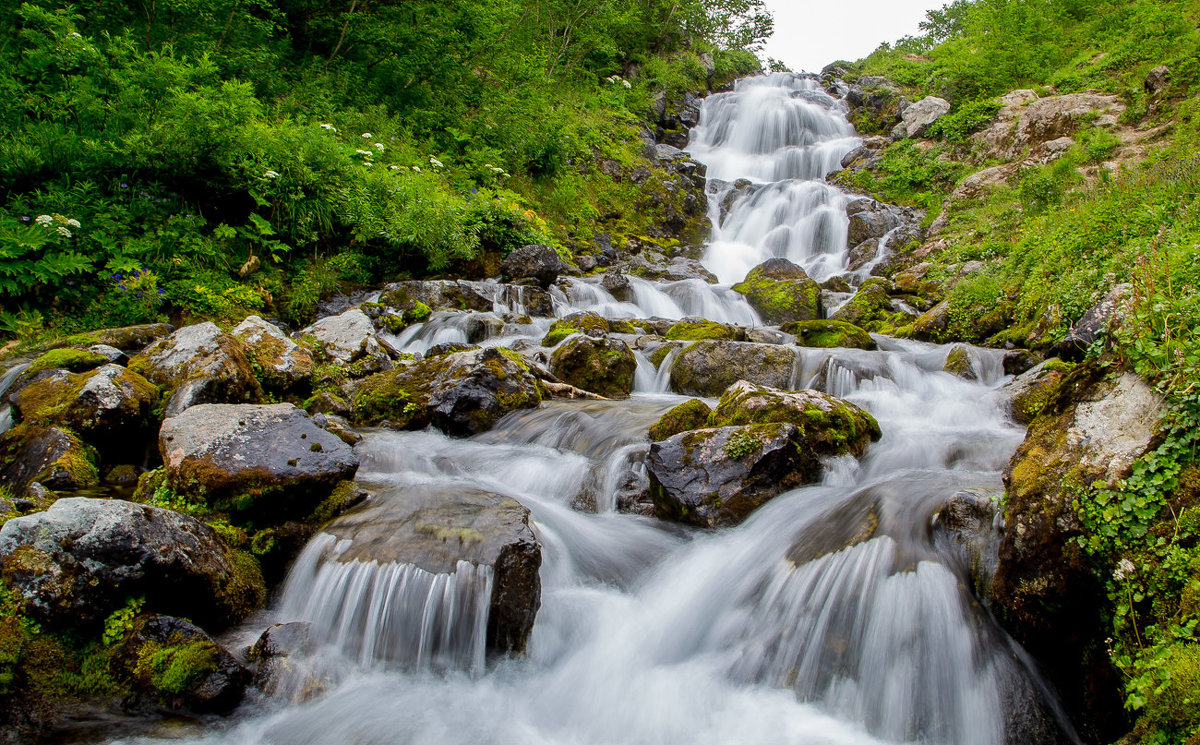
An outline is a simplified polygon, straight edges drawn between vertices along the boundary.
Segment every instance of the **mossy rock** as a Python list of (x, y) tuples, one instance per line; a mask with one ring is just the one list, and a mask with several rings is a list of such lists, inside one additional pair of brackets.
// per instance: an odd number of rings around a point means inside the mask
[(847, 322), (869, 331), (890, 331), (912, 320), (911, 316), (896, 311), (892, 304), (892, 300), (883, 282), (868, 280), (858, 290), (854, 297), (832, 315), (830, 319)]
[(569, 314), (551, 324), (550, 331), (560, 328), (573, 328), (592, 336), (601, 336), (610, 332), (611, 328), (611, 322), (599, 314), (589, 311), (582, 311)]
[(670, 409), (649, 428), (649, 435), (652, 442), (661, 441), (683, 432), (708, 426), (708, 423), (712, 410), (704, 401), (697, 399), (691, 399)]
[(129, 369), (140, 374), (161, 388), (166, 398), (165, 415), (172, 416), (195, 404), (214, 403), (258, 402), (262, 396), (262, 389), (240, 339), (222, 332), (214, 323), (208, 322), (181, 328), (165, 338), (158, 341), (130, 360)]
[(99, 344), (110, 346), (125, 352), (140, 350), (173, 332), (175, 327), (165, 323), (152, 323), (116, 328), (102, 329), (64, 337), (42, 347), (42, 349), (49, 349), (65, 347), (87, 347)]
[(795, 322), (783, 325), (780, 330), (795, 336), (797, 344), (805, 347), (828, 348), (853, 348), (867, 350), (873, 350), (877, 348), (876, 342), (866, 331), (845, 321), (829, 320), (815, 320)]
[(677, 356), (671, 369), (670, 387), (674, 392), (694, 396), (718, 396), (731, 385), (742, 379), (779, 388), (787, 388), (792, 378), (796, 361), (795, 349), (781, 345), (713, 340), (693, 342)]
[(858, 457), (864, 453), (869, 443), (880, 438), (881, 432), (878, 422), (869, 413), (852, 403), (814, 390), (788, 391), (762, 386), (742, 380), (727, 389), (709, 419), (710, 426), (723, 427), (737, 425), (776, 423), (794, 424), (798, 429), (800, 437), (814, 454), (822, 456), (848, 454)]
[(142, 439), (157, 422), (155, 413), (159, 400), (158, 388), (132, 370), (112, 364), (84, 373), (60, 373), (47, 376), (30, 384), (13, 396), (13, 404), (23, 422), (68, 428), (105, 452), (130, 452), (137, 449), (135, 440)]
[(745, 329), (737, 326), (710, 321), (703, 319), (684, 319), (672, 326), (668, 330), (665, 338), (669, 340), (682, 341), (693, 341), (709, 339), (717, 339), (737, 341), (745, 341), (746, 337)]
[(564, 340), (569, 337), (576, 334), (581, 333), (580, 329), (564, 325), (556, 328), (552, 326), (551, 330), (545, 335), (540, 344), (545, 347), (555, 347)]
[(978, 376), (973, 365), (969, 347), (963, 344), (954, 344), (948, 352), (946, 361), (943, 367), (943, 371), (960, 378), (967, 380), (977, 380)]
[(784, 259), (773, 259), (752, 269), (741, 283), (733, 285), (733, 290), (746, 296), (747, 301), (768, 324), (780, 324), (796, 321), (815, 320), (821, 318), (821, 286), (807, 276), (801, 268)]
[(102, 355), (85, 349), (67, 348), (60, 348), (46, 352), (31, 363), (25, 374), (31, 374), (48, 369), (63, 369), (73, 372), (84, 372), (101, 366), (108, 363), (108, 359)]
[(551, 372), (562, 381), (581, 389), (609, 398), (625, 397), (631, 393), (637, 364), (634, 354), (625, 342), (610, 338), (594, 339), (584, 335), (565, 342), (555, 349), (550, 362)]
[(62, 428), (23, 423), (7, 431), (0, 440), (0, 481), (17, 496), (22, 496), (29, 483), (37, 482), (54, 491), (73, 491), (98, 485), (100, 481), (97, 465), (98, 458), (95, 450), (84, 443), (72, 433)]
[(143, 615), (136, 619), (134, 629), (121, 647), (120, 663), (128, 677), (143, 694), (153, 700), (155, 704), (173, 711), (203, 713), (228, 711), (240, 703), (251, 677), (248, 671), (206, 633), (187, 621), (169, 616)]

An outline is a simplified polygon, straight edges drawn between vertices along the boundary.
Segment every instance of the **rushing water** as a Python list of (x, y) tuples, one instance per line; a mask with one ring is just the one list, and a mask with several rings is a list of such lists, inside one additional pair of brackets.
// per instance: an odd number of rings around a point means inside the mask
[[(941, 745), (1071, 742), (1074, 737), (1027, 660), (972, 593), (968, 559), (930, 527), (933, 517), (955, 493), (998, 494), (1002, 469), (1022, 437), (994, 391), (1004, 380), (999, 352), (972, 349), (973, 381), (943, 373), (948, 347), (877, 337), (878, 351), (797, 349), (793, 386), (817, 388), (857, 403), (877, 417), (884, 435), (861, 460), (845, 457), (829, 460), (822, 482), (778, 496), (736, 528), (704, 533), (617, 510), (623, 494), (645, 484), (646, 427), (683, 398), (667, 393), (673, 354), (656, 368), (640, 352), (636, 395), (627, 401), (555, 401), (507, 416), (490, 432), (463, 440), (425, 432), (365, 431), (359, 480), (373, 492), (373, 511), (415, 500), (496, 495), (528, 506), (543, 553), (541, 606), (526, 655), (486, 660), (483, 648), (492, 572), (464, 562), (444, 574), (362, 557), (338, 561), (355, 542), (322, 533), (301, 554), (279, 600), (247, 634), (275, 621), (308, 620), (321, 650), (296, 675), (320, 676), (323, 695), (258, 700), (225, 721), (171, 736), (177, 741), (238, 744), (631, 745), (927, 743)], [(714, 179), (744, 177), (772, 183), (738, 205), (714, 236), (707, 261), (728, 282), (767, 255), (787, 255), (820, 277), (845, 267), (844, 197), (817, 179), (854, 141), (837, 104), (806, 77), (772, 76), (741, 82), (735, 92), (709, 98), (693, 151), (705, 155)], [(620, 303), (595, 282), (576, 280), (554, 295), (557, 314), (585, 308), (619, 318), (696, 315), (752, 326), (759, 320), (738, 295), (700, 283), (634, 283), (632, 300)], [(392, 341), (411, 352), (480, 335), (471, 313), (441, 313)], [(499, 298), (483, 343), (536, 342), (550, 321), (511, 325), (497, 319), (520, 298)]]

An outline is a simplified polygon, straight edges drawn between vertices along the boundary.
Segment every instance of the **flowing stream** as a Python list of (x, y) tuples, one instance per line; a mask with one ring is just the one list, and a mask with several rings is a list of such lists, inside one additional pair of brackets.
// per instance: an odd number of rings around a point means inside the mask
[[(976, 381), (943, 373), (948, 347), (879, 337), (878, 351), (797, 349), (793, 386), (814, 387), (851, 400), (876, 416), (884, 433), (861, 460), (845, 457), (828, 461), (822, 482), (782, 494), (735, 528), (702, 532), (617, 510), (624, 492), (645, 480), (646, 427), (684, 398), (667, 392), (672, 356), (657, 368), (640, 355), (636, 394), (626, 401), (555, 401), (507, 416), (488, 434), (456, 440), (435, 432), (365, 431), (359, 480), (374, 493), (372, 510), (405, 500), (490, 493), (526, 505), (543, 552), (541, 604), (526, 655), (487, 660), (483, 648), (492, 572), (464, 562), (442, 574), (362, 558), (336, 561), (355, 541), (319, 534), (299, 558), (277, 603), (245, 631), (247, 642), (271, 621), (306, 620), (323, 648), (298, 675), (321, 680), (321, 696), (259, 697), (229, 718), (168, 735), (174, 741), (235, 744), (634, 745), (925, 743), (943, 745), (1074, 742), (1074, 736), (1024, 654), (1002, 631), (972, 590), (970, 557), (930, 525), (935, 515), (955, 493), (994, 498), (1002, 491), (1000, 473), (1024, 434), (1007, 419), (995, 390), (1004, 380), (998, 351), (971, 350)], [(705, 262), (725, 283), (771, 256), (786, 256), (820, 279), (846, 271), (846, 197), (820, 178), (857, 142), (839, 104), (807, 76), (774, 75), (741, 81), (735, 91), (708, 98), (690, 152), (708, 164), (714, 201), (740, 177), (755, 183), (715, 228)], [(576, 281), (555, 296), (556, 314), (587, 308), (615, 318), (694, 315), (751, 326), (758, 318), (737, 293), (701, 282), (635, 283), (632, 302), (619, 302), (594, 282)], [(393, 341), (418, 353), (441, 341), (466, 341), (467, 313), (439, 314)], [(498, 328), (483, 343), (536, 343), (551, 319), (537, 319), (522, 331)], [(159, 742), (166, 732), (119, 742)]]

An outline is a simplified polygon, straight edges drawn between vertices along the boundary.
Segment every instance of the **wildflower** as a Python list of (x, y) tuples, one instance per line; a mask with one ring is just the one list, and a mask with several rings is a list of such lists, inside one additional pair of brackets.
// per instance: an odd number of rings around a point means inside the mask
[(69, 219), (67, 222), (67, 226), (71, 228), (78, 229), (81, 227), (81, 223), (75, 219)]
[(412, 170), (419, 173), (421, 172), (421, 168), (417, 166), (412, 166), (411, 169)]
[(28, 216), (21, 216), (21, 221), (26, 222), (28, 222), (32, 219)]
[(335, 133), (338, 131), (332, 124), (323, 123), (319, 126), (324, 130)]
[(373, 135), (372, 134), (368, 132), (363, 132), (365, 133), (362, 133), (361, 137), (365, 139), (373, 139)]
[(631, 89), (631, 83), (627, 80), (622, 80), (620, 81), (623, 87), (627, 89)]
[(263, 174), (263, 178), (268, 179), (276, 179), (281, 175), (276, 171), (272, 170), (268, 170)]
[(129, 188), (127, 183), (124, 183), (124, 182), (120, 184), (120, 187), (122, 190), (127, 189)]
[(77, 39), (81, 39), (83, 38), (82, 34), (81, 34), (77, 32), (72, 32), (70, 35), (71, 38)]
[(444, 167), (443, 163), (434, 157), (430, 157), (429, 160), (430, 164), (438, 168)]
[(389, 166), (389, 170), (393, 171), (397, 171), (402, 169), (404, 167), (397, 165), (391, 165), (393, 166)]
[(380, 152), (383, 152), (385, 149), (384, 145), (381, 143), (374, 143), (374, 147)]
[(1128, 558), (1123, 558), (1118, 562), (1118, 566), (1113, 575), (1114, 580), (1118, 581), (1122, 581), (1136, 570), (1135, 566)]
[(61, 236), (68, 238), (73, 237), (69, 229), (63, 226), (59, 226), (56, 230)]
[(369, 150), (357, 149), (356, 152), (359, 155), (370, 158), (373, 154)]
[(36, 219), (36, 224), (44, 226), (49, 226), (53, 224), (54, 220), (53, 216), (46, 214), (41, 214)]
[(371, 167), (375, 164), (374, 163), (370, 161), (364, 161), (362, 165), (366, 167)]

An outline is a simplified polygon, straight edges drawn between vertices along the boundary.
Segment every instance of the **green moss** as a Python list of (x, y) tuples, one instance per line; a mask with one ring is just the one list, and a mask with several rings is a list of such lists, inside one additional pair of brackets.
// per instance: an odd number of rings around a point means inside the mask
[(419, 381), (415, 381), (407, 369), (398, 369), (369, 376), (355, 386), (351, 403), (352, 416), (355, 422), (362, 424), (377, 424), (385, 420), (390, 420), (400, 427), (421, 426), (425, 423), (424, 407), (416, 402), (425, 398), (419, 389)]
[(679, 345), (663, 344), (655, 349), (649, 359), (655, 368), (659, 368), (667, 356), (674, 350), (679, 349)]
[(109, 362), (104, 356), (91, 351), (72, 348), (60, 348), (45, 353), (33, 361), (26, 373), (34, 373), (46, 369), (65, 369), (74, 372), (81, 372), (96, 368)]
[(874, 350), (877, 345), (866, 331), (845, 321), (827, 320), (815, 320), (813, 321), (799, 321), (783, 325), (780, 330), (796, 336), (796, 343), (801, 346), (823, 348), (854, 348), (868, 350)]
[(747, 301), (759, 314), (765, 322), (774, 324), (819, 319), (821, 314), (821, 289), (819, 284), (809, 278), (778, 280), (768, 277), (757, 268), (749, 273), (743, 282), (733, 285), (732, 289), (746, 296)]
[(667, 340), (692, 341), (710, 339), (718, 339), (740, 341), (745, 339), (745, 331), (739, 327), (710, 321), (703, 319), (685, 319), (673, 325), (667, 332), (666, 336)]
[(580, 329), (567, 326), (556, 328), (552, 328), (541, 341), (541, 345), (545, 347), (555, 347), (565, 339), (575, 334), (580, 333)]
[(249, 552), (239, 549), (231, 549), (234, 572), (231, 578), (221, 587), (215, 600), (222, 606), (225, 618), (233, 622), (240, 621), (261, 608), (266, 600), (266, 588), (261, 567), (257, 559)]
[(716, 409), (709, 418), (709, 426), (717, 427), (754, 424), (783, 423), (796, 425), (806, 445), (818, 454), (845, 454), (861, 455), (870, 441), (881, 437), (881, 431), (877, 422), (869, 413), (840, 399), (824, 396), (807, 403), (778, 391), (757, 387), (747, 391), (730, 390), (723, 395)]
[(431, 307), (420, 301), (415, 301), (412, 308), (405, 310), (403, 316), (404, 321), (409, 324), (424, 322), (428, 320), (432, 313)]
[(892, 305), (891, 298), (881, 280), (867, 280), (859, 289), (853, 298), (832, 315), (832, 319), (847, 322), (869, 331), (874, 331), (883, 333), (893, 331), (899, 325), (912, 319), (905, 314), (896, 312)]
[(735, 460), (760, 451), (764, 445), (752, 431), (742, 430), (733, 433), (722, 449), (727, 456)]
[(135, 674), (143, 685), (165, 695), (176, 696), (190, 692), (218, 669), (219, 651), (215, 644), (206, 640), (194, 640), (187, 642), (163, 645), (153, 642), (144, 643), (138, 651)]
[(691, 399), (674, 407), (668, 411), (650, 427), (649, 432), (650, 439), (655, 442), (664, 440), (677, 434), (691, 430), (706, 427), (712, 410), (704, 401), (697, 399)]
[(607, 397), (626, 397), (632, 390), (636, 359), (626, 344), (615, 340), (579, 337), (558, 346), (551, 357), (551, 369), (558, 378), (575, 387)]
[(353, 480), (347, 480), (339, 483), (330, 494), (314, 511), (306, 521), (316, 525), (323, 525), (347, 510), (359, 501), (363, 492)]

